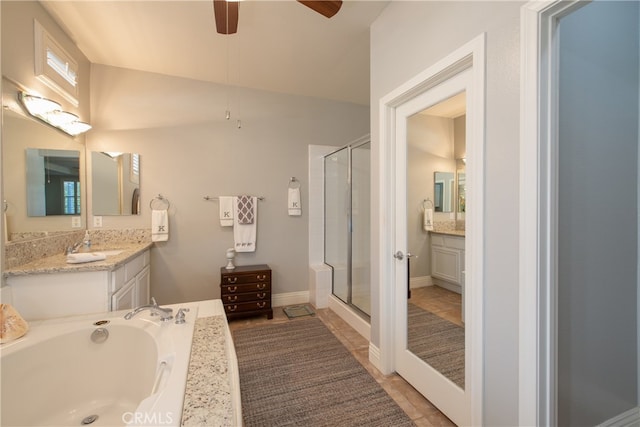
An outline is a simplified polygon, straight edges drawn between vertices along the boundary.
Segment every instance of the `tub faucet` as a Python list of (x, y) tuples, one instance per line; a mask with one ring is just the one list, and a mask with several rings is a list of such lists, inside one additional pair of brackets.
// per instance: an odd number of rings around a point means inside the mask
[(152, 315), (159, 315), (161, 321), (168, 321), (173, 318), (172, 314), (173, 310), (170, 308), (165, 308), (159, 307), (154, 298), (152, 297), (152, 303), (150, 304), (140, 306), (129, 312), (123, 317), (127, 320), (129, 320), (139, 313), (145, 310), (151, 311)]

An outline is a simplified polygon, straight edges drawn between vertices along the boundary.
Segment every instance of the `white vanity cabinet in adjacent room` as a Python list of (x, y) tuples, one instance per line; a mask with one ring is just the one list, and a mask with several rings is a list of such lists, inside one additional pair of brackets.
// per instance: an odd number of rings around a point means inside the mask
[(460, 236), (436, 233), (431, 233), (431, 275), (433, 283), (440, 286), (461, 294), (464, 283), (464, 276), (465, 240), (464, 236)]
[(73, 271), (71, 266), (66, 266), (66, 270), (41, 273), (7, 275), (6, 285), (11, 288), (11, 296), (13, 304), (25, 320), (38, 320), (77, 315), (129, 309), (150, 302), (150, 250), (146, 248), (120, 262), (116, 262), (112, 265), (100, 265), (78, 264), (79, 271)]

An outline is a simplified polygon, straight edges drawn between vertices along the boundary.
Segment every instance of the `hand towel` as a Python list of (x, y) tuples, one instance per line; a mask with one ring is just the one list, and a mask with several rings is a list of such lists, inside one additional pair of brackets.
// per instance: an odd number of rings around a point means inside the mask
[(423, 227), (424, 231), (432, 231), (433, 229), (433, 209), (428, 208), (430, 209), (424, 209), (423, 220)]
[(257, 197), (251, 197), (252, 206), (251, 213), (253, 220), (251, 224), (244, 224), (240, 222), (239, 213), (239, 205), (238, 201), (239, 197), (236, 197), (234, 201), (234, 206), (235, 210), (234, 215), (234, 250), (237, 252), (255, 252), (256, 245), (257, 225)]
[(219, 210), (220, 224), (222, 227), (226, 227), (233, 226), (234, 222), (233, 207), (234, 198), (231, 196), (220, 196), (219, 199)]
[(90, 252), (86, 253), (76, 253), (68, 254), (67, 257), (66, 262), (70, 264), (86, 263), (88, 262), (101, 261), (106, 259), (106, 254), (98, 252)]
[(289, 216), (299, 216), (302, 214), (300, 196), (300, 188), (288, 188), (288, 212)]
[(237, 211), (235, 215), (239, 224), (252, 224), (254, 221), (254, 211), (253, 213), (254, 198), (246, 195), (242, 195), (237, 197), (236, 201)]
[(169, 237), (168, 211), (166, 210), (152, 210), (152, 242), (168, 241)]

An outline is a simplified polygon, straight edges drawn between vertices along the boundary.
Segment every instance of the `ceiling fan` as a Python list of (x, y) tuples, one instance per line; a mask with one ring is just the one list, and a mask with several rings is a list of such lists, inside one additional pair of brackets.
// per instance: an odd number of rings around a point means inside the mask
[[(238, 18), (238, 1), (220, 0), (213, 0), (214, 6), (214, 12), (217, 32), (221, 34), (233, 34), (237, 32)], [(296, 0), (300, 3), (306, 6), (325, 17), (330, 18), (336, 14), (340, 9), (342, 5), (342, 0), (332, 0), (328, 1), (320, 0)]]

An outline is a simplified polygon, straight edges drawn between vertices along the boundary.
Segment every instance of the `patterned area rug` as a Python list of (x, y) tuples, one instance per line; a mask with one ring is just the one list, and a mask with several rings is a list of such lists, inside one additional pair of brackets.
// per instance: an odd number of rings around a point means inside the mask
[(459, 386), (464, 389), (465, 332), (464, 328), (440, 317), (409, 302), (408, 307), (408, 346), (412, 352)]
[(257, 426), (381, 426), (415, 426), (411, 420), (366, 370), (325, 326), (320, 319), (309, 317), (290, 322), (237, 330), (233, 332), (239, 367), (243, 414), (246, 427)]

